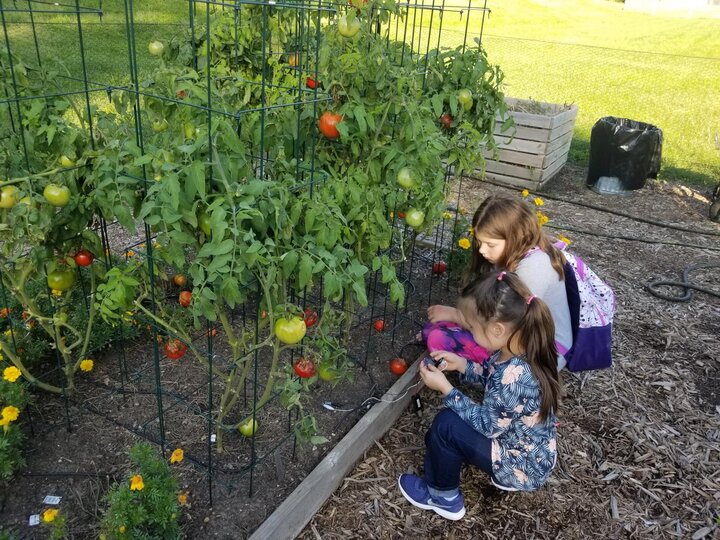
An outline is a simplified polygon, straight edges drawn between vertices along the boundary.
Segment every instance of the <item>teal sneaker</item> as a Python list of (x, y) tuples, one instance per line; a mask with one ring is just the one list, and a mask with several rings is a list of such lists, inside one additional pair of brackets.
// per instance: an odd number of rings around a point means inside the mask
[(441, 497), (432, 497), (428, 489), (426, 482), (421, 478), (412, 474), (402, 474), (399, 478), (398, 482), (400, 490), (405, 498), (413, 505), (419, 508), (433, 511), (444, 518), (452, 520), (460, 520), (465, 514), (466, 510), (464, 504), (464, 499), (461, 492), (455, 499), (447, 500)]

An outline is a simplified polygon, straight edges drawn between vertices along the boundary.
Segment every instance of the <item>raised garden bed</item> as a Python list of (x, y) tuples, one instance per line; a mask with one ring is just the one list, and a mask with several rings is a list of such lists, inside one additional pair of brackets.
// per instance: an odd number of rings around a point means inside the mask
[[(512, 98), (505, 98), (508, 109), (507, 115), (499, 118), (494, 131), (495, 139), (498, 145), (497, 155), (488, 149), (485, 153), (486, 163), (485, 178), (506, 185), (532, 189), (540, 188), (559, 171), (566, 162), (571, 142), (578, 109), (577, 105), (564, 105)], [(514, 120), (514, 126), (503, 131), (503, 125), (509, 117)]]

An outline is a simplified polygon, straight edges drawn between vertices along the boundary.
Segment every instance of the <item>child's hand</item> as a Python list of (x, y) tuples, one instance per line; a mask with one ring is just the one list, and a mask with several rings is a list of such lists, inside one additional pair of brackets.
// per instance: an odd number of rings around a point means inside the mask
[(464, 374), (466, 370), (468, 360), (452, 352), (446, 351), (434, 351), (429, 353), (434, 360), (439, 363), (444, 361), (444, 365), (440, 366), (443, 371), (456, 371)]
[(420, 375), (426, 386), (431, 389), (440, 392), (445, 397), (453, 388), (445, 376), (442, 371), (438, 370), (434, 365), (421, 362), (420, 361), (419, 368)]
[(441, 305), (432, 305), (427, 310), (428, 318), (431, 323), (436, 323), (441, 321), (454, 322), (458, 322), (458, 310), (453, 307)]

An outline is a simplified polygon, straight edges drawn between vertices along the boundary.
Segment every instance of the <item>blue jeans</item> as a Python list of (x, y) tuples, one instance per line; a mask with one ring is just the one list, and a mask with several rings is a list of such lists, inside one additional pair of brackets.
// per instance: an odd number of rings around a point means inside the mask
[(460, 483), (461, 466), (465, 463), (476, 466), (492, 477), (491, 440), (476, 431), (453, 411), (449, 409), (444, 409), (437, 414), (430, 429), (426, 434), (425, 440), (426, 448), (424, 478), (428, 485), (438, 491), (445, 491), (457, 489)]

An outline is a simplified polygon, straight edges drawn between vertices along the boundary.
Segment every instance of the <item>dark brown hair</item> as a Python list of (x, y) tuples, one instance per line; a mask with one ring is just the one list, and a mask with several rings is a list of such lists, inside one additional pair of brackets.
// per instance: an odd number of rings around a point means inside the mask
[(510, 272), (493, 272), (485, 277), (476, 279), (462, 290), (460, 298), (471, 301), (475, 308), (478, 319), (483, 323), (500, 322), (510, 325), (512, 332), (508, 340), (508, 349), (516, 336), (525, 358), (539, 384), (541, 393), (540, 418), (544, 421), (552, 411), (557, 411), (559, 401), (560, 385), (557, 369), (557, 351), (554, 339), (555, 329), (553, 320), (547, 305), (541, 300), (535, 297), (528, 303), (531, 293), (518, 276)]
[(476, 210), (472, 222), (473, 233), (472, 244), (472, 256), (468, 281), (495, 269), (480, 253), (476, 235), (505, 240), (506, 246), (500, 260), (496, 263), (497, 267), (515, 272), (518, 264), (529, 250), (536, 246), (549, 255), (553, 267), (563, 281), (564, 277), (563, 266), (564, 262), (561, 252), (554, 246), (539, 224), (537, 216), (527, 203), (518, 199), (493, 195), (484, 200)]

